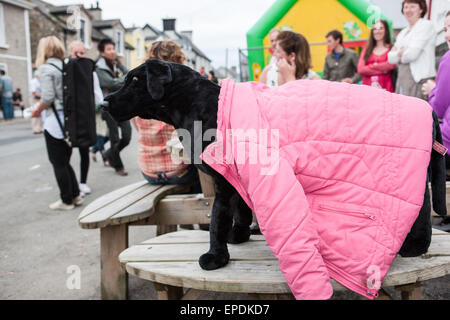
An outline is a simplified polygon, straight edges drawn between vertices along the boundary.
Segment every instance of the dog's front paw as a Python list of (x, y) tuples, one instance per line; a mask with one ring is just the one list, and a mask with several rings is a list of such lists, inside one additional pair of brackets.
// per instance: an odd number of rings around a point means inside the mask
[(248, 227), (241, 227), (234, 225), (232, 229), (229, 234), (227, 243), (232, 244), (239, 244), (245, 242), (247, 242), (250, 238), (250, 233), (251, 235), (250, 228)]
[(218, 253), (211, 253), (210, 252), (203, 254), (199, 259), (199, 263), (202, 269), (207, 270), (214, 270), (220, 268), (224, 266), (228, 263), (230, 257), (228, 252)]

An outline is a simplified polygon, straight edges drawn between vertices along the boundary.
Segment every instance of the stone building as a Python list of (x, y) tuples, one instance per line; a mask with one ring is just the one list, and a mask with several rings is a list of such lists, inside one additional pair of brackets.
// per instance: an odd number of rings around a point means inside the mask
[(193, 42), (193, 31), (176, 31), (176, 19), (170, 18), (162, 19), (163, 25), (163, 30), (161, 31), (151, 25), (147, 24), (141, 29), (143, 33), (145, 42), (146, 50), (147, 51), (153, 43), (157, 41), (172, 40), (178, 43), (181, 47), (186, 57), (186, 61), (185, 64), (197, 71), (199, 71), (201, 67), (204, 67), (206, 72), (212, 70), (211, 61)]
[(125, 42), (133, 46), (135, 50), (130, 51), (129, 56), (129, 69), (133, 69), (143, 63), (146, 59), (147, 51), (147, 47), (145, 43), (145, 37), (143, 29), (136, 27), (126, 28)]
[(29, 11), (33, 9), (33, 5), (25, 1), (19, 0), (0, 0), (0, 69), (3, 70), (12, 78), (14, 89), (19, 88), (21, 89), (24, 102), (28, 107), (28, 84), (32, 76), (31, 53), (30, 34), (29, 15)]
[(66, 48), (73, 40), (81, 40), (86, 46), (88, 57), (95, 60), (99, 55), (97, 47), (100, 40), (106, 38), (112, 39), (115, 43), (119, 56), (122, 57), (124, 64), (128, 66), (128, 62), (129, 51), (135, 49), (126, 43), (124, 38), (125, 32), (125, 28), (122, 24), (119, 19), (106, 20), (102, 20), (102, 11), (97, 2), (97, 7), (86, 8), (82, 5), (73, 5), (55, 6), (41, 0), (29, 0), (35, 5), (35, 9), (30, 12), (32, 54), (33, 62), (36, 56), (37, 45), (40, 38), (50, 35), (55, 35), (63, 42)]

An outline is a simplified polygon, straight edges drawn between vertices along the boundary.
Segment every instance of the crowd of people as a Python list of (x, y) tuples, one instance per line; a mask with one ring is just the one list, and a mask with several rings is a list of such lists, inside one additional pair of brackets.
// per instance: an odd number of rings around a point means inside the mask
[[(435, 69), (436, 59), (435, 54), (436, 32), (432, 23), (425, 18), (428, 9), (425, 0), (403, 0), (401, 12), (408, 22), (407, 27), (400, 31), (393, 44), (387, 21), (383, 20), (376, 21), (372, 26), (369, 39), (360, 56), (355, 51), (344, 46), (342, 33), (335, 29), (325, 35), (330, 52), (326, 56), (323, 69), (323, 80), (338, 81), (353, 84), (360, 83), (400, 94), (427, 100), (440, 118), (444, 145), (450, 150), (450, 112), (446, 112), (450, 105), (450, 92), (448, 88), (448, 81), (450, 76), (448, 51), (441, 60), (437, 78)], [(292, 31), (282, 31), (274, 28), (269, 34), (272, 56), (270, 62), (263, 71), (259, 80), (271, 87), (279, 86), (287, 82), (299, 79), (308, 79), (312, 80), (321, 79), (312, 70), (309, 42), (300, 34)], [(450, 12), (446, 16), (444, 29), (446, 42), (450, 46)], [(450, 158), (447, 152), (447, 168), (450, 168)]]
[[(58, 118), (64, 122), (62, 73), (58, 71), (66, 57), (73, 59), (86, 57), (86, 49), (81, 41), (70, 42), (67, 55), (61, 41), (53, 35), (40, 40), (35, 64), (37, 69), (30, 84), (30, 103), (32, 107), (32, 131), (44, 134), (48, 154), (60, 192), (60, 199), (50, 205), (50, 209), (69, 210), (82, 203), (84, 195), (92, 192), (87, 183), (90, 159), (96, 161), (99, 152), (105, 166), (111, 167), (118, 176), (127, 176), (127, 172), (120, 153), (130, 143), (132, 132), (131, 122), (138, 133), (139, 150), (137, 158), (142, 175), (150, 184), (190, 184), (192, 192), (201, 192), (197, 170), (191, 165), (174, 163), (166, 148), (166, 143), (174, 136), (175, 128), (160, 121), (135, 118), (130, 121), (117, 122), (109, 113), (100, 107), (104, 97), (122, 86), (128, 72), (116, 52), (114, 42), (108, 39), (101, 40), (98, 45), (99, 54), (93, 75), (93, 81), (96, 110), (96, 145), (80, 149), (80, 178), (79, 183), (70, 162), (72, 148), (64, 142), (62, 129), (58, 124)], [(369, 39), (360, 56), (353, 50), (345, 47), (342, 33), (335, 29), (325, 35), (329, 50), (324, 62), (322, 79), (371, 86), (392, 92), (428, 100), (442, 122), (442, 133), (445, 146), (450, 149), (450, 92), (447, 87), (450, 75), (450, 57), (448, 52), (443, 56), (436, 78), (435, 61), (435, 33), (432, 23), (425, 18), (427, 7), (425, 0), (403, 0), (402, 11), (409, 25), (401, 31), (393, 44), (388, 23), (384, 20), (376, 21), (372, 26)], [(310, 47), (306, 38), (299, 33), (274, 29), (269, 34), (272, 58), (263, 71), (259, 80), (270, 87), (276, 87), (295, 80), (318, 80), (322, 78), (313, 69)], [(156, 41), (149, 49), (146, 57), (183, 64), (186, 59), (180, 46), (174, 41)], [(24, 108), (20, 90), (13, 92), (11, 79), (1, 71), (0, 88), (5, 119), (10, 119), (13, 105)], [(204, 78), (220, 84), (213, 71), (206, 73), (203, 67), (198, 71)], [(450, 48), (450, 12), (445, 19), (445, 37)], [(447, 166), (450, 170), (450, 158), (447, 153)]]

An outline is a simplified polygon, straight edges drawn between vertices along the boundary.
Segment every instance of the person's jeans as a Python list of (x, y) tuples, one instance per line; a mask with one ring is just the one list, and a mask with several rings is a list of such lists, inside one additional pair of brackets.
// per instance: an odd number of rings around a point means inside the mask
[[(108, 112), (104, 112), (104, 118), (107, 123), (109, 131), (109, 137), (111, 146), (105, 153), (107, 159), (110, 163), (113, 168), (117, 171), (124, 169), (124, 166), (120, 157), (120, 151), (122, 150), (130, 143), (132, 131), (130, 122), (129, 120), (123, 121), (118, 123)], [(119, 129), (120, 128), (121, 133), (119, 136)]]
[(54, 138), (46, 131), (44, 131), (45, 140), (49, 159), (53, 167), (55, 175), (60, 192), (60, 197), (63, 202), (67, 204), (73, 204), (73, 199), (80, 195), (78, 183), (73, 169), (70, 164), (70, 159), (72, 152), (72, 148), (68, 146), (64, 140)]
[(12, 102), (12, 98), (10, 98), (2, 97), (2, 101), (3, 111), (4, 120), (10, 120), (14, 118), (14, 110)]
[[(92, 148), (92, 152), (95, 153), (104, 151), (104, 145), (109, 141), (109, 137), (107, 136), (97, 135), (96, 146), (95, 144)], [(102, 156), (103, 158), (103, 155)]]
[(168, 178), (165, 172), (155, 172), (156, 175), (158, 175), (158, 178), (154, 178), (150, 177), (143, 173), (144, 178), (151, 184), (156, 185), (168, 185), (183, 184), (191, 186), (189, 193), (196, 194), (201, 192), (201, 186), (197, 170), (194, 165), (191, 165), (187, 168), (188, 172), (181, 176), (176, 176)]

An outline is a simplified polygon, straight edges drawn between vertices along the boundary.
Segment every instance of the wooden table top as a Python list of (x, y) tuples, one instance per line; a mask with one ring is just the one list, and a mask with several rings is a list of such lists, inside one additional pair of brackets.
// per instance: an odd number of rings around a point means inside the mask
[[(250, 241), (239, 245), (228, 245), (230, 256), (230, 261), (228, 265), (218, 270), (208, 271), (201, 269), (198, 263), (198, 258), (209, 249), (209, 235), (207, 231), (193, 230), (195, 231), (180, 231), (153, 238), (124, 250), (119, 257), (121, 264), (125, 265), (127, 272), (141, 278), (160, 283), (174, 286), (204, 290), (227, 292), (254, 293), (270, 293), (275, 294), (290, 293), (290, 290), (278, 266), (278, 262), (268, 247), (262, 235), (252, 235)], [(404, 258), (397, 256), (383, 282), (382, 286), (391, 286), (402, 285), (444, 276), (450, 273), (450, 234), (439, 230), (433, 229), (432, 243), (427, 254), (421, 257), (409, 258)], [(343, 286), (332, 280), (334, 290), (344, 290)]]

